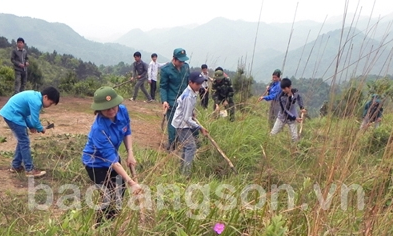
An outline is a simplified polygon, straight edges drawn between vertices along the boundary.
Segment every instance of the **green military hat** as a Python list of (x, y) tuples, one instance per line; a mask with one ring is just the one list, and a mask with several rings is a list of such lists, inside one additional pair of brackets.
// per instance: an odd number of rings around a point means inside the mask
[(275, 69), (272, 75), (277, 75), (275, 76), (280, 77), (282, 73), (280, 69), (276, 69), (276, 71)]
[(214, 72), (214, 79), (218, 79), (219, 80), (225, 78), (225, 76), (222, 70), (218, 70)]
[(98, 111), (106, 110), (119, 105), (123, 102), (123, 97), (117, 94), (115, 90), (112, 87), (104, 86), (95, 91), (94, 96), (93, 104), (91, 105), (91, 109)]
[(176, 48), (173, 53), (173, 57), (177, 58), (178, 60), (183, 62), (189, 60), (189, 59), (186, 54), (186, 51), (182, 48)]

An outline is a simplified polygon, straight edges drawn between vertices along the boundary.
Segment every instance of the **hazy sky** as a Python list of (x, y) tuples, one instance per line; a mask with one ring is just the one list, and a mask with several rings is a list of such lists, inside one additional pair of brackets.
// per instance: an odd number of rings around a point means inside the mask
[[(98, 0), (94, 1), (88, 0), (65, 0), (61, 1), (47, 0), (22, 0), (10, 1), (2, 0), (0, 4), (0, 12), (14, 14), (18, 16), (28, 16), (45, 20), (51, 22), (59, 22), (67, 24), (84, 37), (89, 38), (98, 38), (102, 40), (111, 38), (115, 35), (121, 35), (132, 29), (139, 28), (146, 31), (156, 28), (163, 28), (193, 24), (203, 24), (216, 17), (223, 17), (235, 20), (239, 19), (247, 21), (258, 21), (259, 13), (262, 5), (262, 11), (261, 22), (292, 22), (294, 17), (297, 3), (298, 5), (296, 20), (312, 20), (322, 22), (327, 17), (343, 15), (346, 0), (236, 0), (169, 0), (165, 1), (161, 0)], [(370, 16), (374, 2), (374, 0), (349, 0), (348, 12), (355, 12), (357, 4), (362, 8), (361, 15)], [(386, 15), (393, 12), (392, 5), (392, 0), (375, 0), (375, 5), (373, 15), (375, 17)]]

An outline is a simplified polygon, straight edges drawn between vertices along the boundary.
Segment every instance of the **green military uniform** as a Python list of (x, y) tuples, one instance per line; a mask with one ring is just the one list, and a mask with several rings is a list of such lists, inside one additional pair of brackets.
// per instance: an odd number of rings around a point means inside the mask
[[(175, 128), (171, 125), (174, 113), (177, 105), (176, 102), (177, 99), (188, 85), (189, 73), (189, 65), (185, 62), (179, 70), (175, 67), (173, 63), (168, 63), (161, 68), (160, 81), (160, 90), (161, 102), (168, 102), (170, 107), (167, 111), (166, 115), (168, 122), (168, 142), (169, 146), (173, 144), (176, 136), (176, 132)], [(188, 60), (185, 49), (180, 48), (174, 49), (173, 57), (178, 59), (180, 61), (184, 61)]]
[(214, 110), (216, 107), (216, 105), (219, 105), (225, 101), (229, 104), (224, 107), (229, 110), (230, 121), (234, 121), (235, 115), (235, 108), (233, 99), (234, 93), (234, 92), (233, 88), (229, 79), (225, 77), (223, 71), (219, 70), (217, 70), (214, 75), (214, 79), (212, 86), (213, 91), (214, 89), (213, 99), (215, 103), (214, 106)]

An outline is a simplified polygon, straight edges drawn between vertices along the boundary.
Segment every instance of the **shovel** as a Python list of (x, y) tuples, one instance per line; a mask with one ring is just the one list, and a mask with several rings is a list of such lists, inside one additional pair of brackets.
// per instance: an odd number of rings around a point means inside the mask
[(48, 124), (45, 128), (45, 130), (54, 128), (54, 126), (55, 128), (54, 123), (51, 123), (47, 122)]

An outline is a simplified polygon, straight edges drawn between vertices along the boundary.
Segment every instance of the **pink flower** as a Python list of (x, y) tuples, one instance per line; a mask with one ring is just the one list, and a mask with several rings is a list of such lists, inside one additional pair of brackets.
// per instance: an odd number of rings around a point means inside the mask
[(220, 235), (224, 230), (225, 229), (225, 225), (221, 223), (216, 223), (213, 229), (214, 229), (215, 232)]

